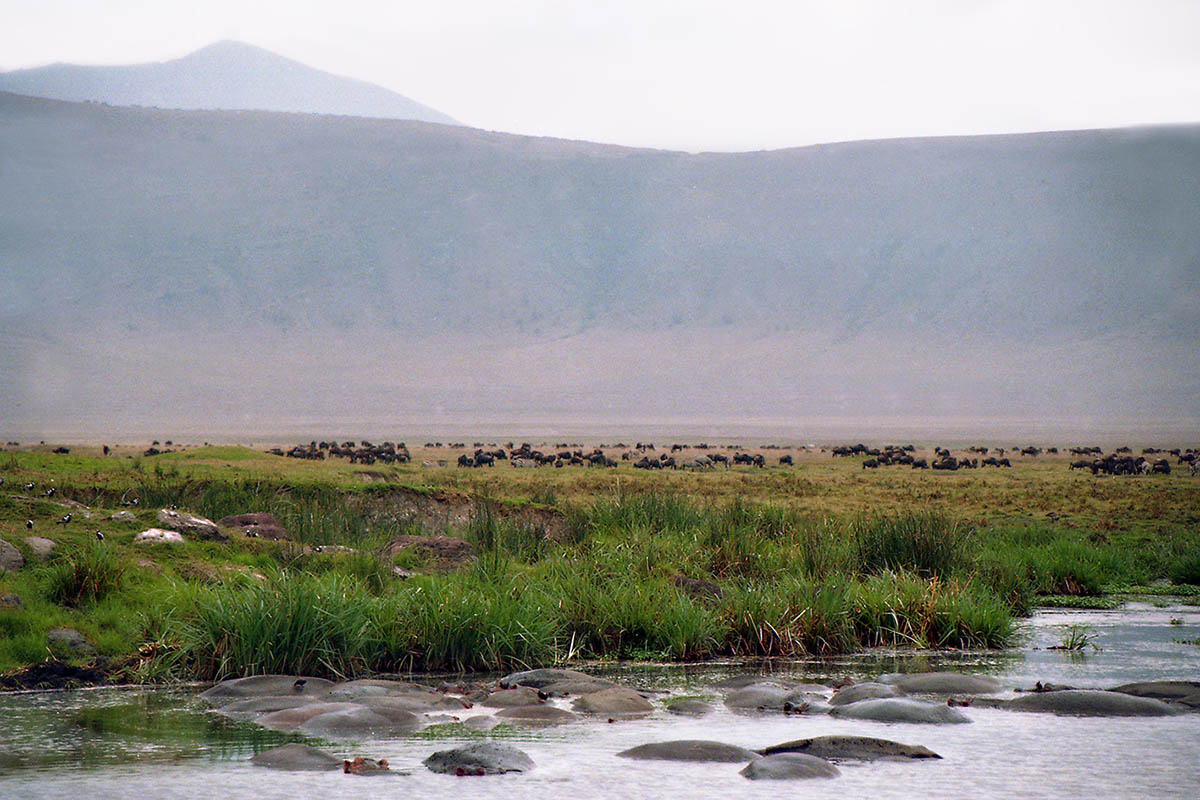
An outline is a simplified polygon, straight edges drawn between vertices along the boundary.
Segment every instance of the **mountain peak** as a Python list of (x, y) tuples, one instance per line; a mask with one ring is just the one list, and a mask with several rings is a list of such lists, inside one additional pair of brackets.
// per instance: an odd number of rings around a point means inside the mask
[(268, 50), (237, 40), (220, 40), (180, 58), (164, 62), (119, 66), (89, 66), (64, 64), (0, 73), (0, 91), (62, 100), (104, 102), (112, 105), (147, 106), (164, 108), (279, 111), (414, 120), (456, 125), (461, 124), (447, 115), (380, 86), (324, 72)]

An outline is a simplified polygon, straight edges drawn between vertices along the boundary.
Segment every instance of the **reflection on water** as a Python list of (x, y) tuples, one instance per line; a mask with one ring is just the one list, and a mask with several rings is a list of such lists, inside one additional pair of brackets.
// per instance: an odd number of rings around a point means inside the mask
[[(778, 797), (779, 784), (746, 781), (737, 774), (740, 765), (631, 762), (613, 756), (622, 749), (654, 740), (706, 738), (757, 748), (791, 739), (836, 733), (872, 735), (930, 747), (945, 757), (934, 763), (844, 765), (836, 782), (788, 783), (789, 797), (826, 797), (832, 790), (845, 797), (983, 798), (1089, 796), (1154, 798), (1185, 796), (1194, 791), (1194, 765), (1200, 762), (1200, 714), (1148, 719), (1071, 718), (971, 707), (972, 725), (928, 726), (775, 715), (745, 717), (722, 710), (700, 720), (676, 718), (662, 711), (638, 723), (585, 722), (547, 730), (509, 732), (508, 737), (531, 755), (539, 767), (528, 775), (478, 779), (433, 775), (419, 763), (430, 753), (471, 736), (458, 725), (436, 726), (411, 736), (358, 743), (317, 743), (337, 754), (385, 757), (403, 774), (364, 785), (361, 778), (334, 773), (279, 773), (250, 766), (246, 760), (255, 752), (304, 737), (273, 732), (207, 712), (190, 690), (129, 689), (0, 695), (0, 798), (79, 798), (81, 791), (96, 797), (116, 796), (350, 799), (369, 794), (417, 793), (482, 798), (569, 796), (574, 800), (596, 797)], [(721, 678), (750, 671), (823, 681), (849, 674), (861, 678), (889, 672), (947, 669), (994, 674), (1009, 688), (1028, 687), (1038, 680), (1083, 687), (1105, 687), (1145, 679), (1200, 679), (1200, 628), (1200, 608), (1134, 605), (1120, 611), (1044, 611), (1027, 622), (1023, 646), (1005, 653), (867, 653), (831, 660), (695, 665), (601, 665), (592, 670), (659, 693), (718, 696), (710, 686)], [(1088, 625), (1098, 648), (1071, 654), (1051, 649), (1074, 623)]]

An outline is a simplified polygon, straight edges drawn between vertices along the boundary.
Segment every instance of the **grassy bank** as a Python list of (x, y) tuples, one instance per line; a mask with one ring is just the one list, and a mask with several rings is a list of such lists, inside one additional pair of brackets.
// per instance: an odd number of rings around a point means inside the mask
[[(993, 514), (956, 514), (940, 503), (897, 501), (866, 510), (857, 507), (862, 485), (847, 481), (839, 513), (815, 509), (807, 502), (848, 473), (842, 463), (812, 463), (799, 468), (651, 477), (578, 468), (527, 474), (390, 468), (386, 473), (268, 458), (239, 449), (207, 448), (189, 454), (120, 460), (32, 453), (0, 454), (0, 535), (23, 552), (30, 565), (0, 576), (0, 595), (19, 595), (21, 607), (0, 609), (0, 672), (44, 659), (47, 631), (60, 626), (80, 630), (125, 680), (216, 678), (259, 671), (345, 676), (392, 671), (503, 669), (602, 658), (689, 660), (723, 656), (789, 656), (838, 653), (865, 647), (999, 648), (1009, 641), (1015, 621), (1045, 596), (1100, 597), (1112, 589), (1166, 580), (1193, 581), (1200, 534), (1189, 518), (1186, 478), (1141, 483), (1146, 497), (1098, 525), (1081, 523), (1085, 512), (1020, 513), (1030, 497), (1061, 490), (1059, 474), (1036, 486), (1042, 465), (1019, 474), (1007, 496), (990, 475), (969, 476), (997, 507)], [(292, 543), (233, 536), (229, 541), (134, 547), (134, 533), (154, 525), (154, 510), (173, 505), (212, 518), (250, 511), (270, 511), (295, 535)], [(465, 536), (477, 556), (453, 572), (439, 573), (410, 551), (393, 557), (384, 545), (398, 534)], [(1126, 495), (1130, 485), (1080, 483), (1079, 495), (1043, 496), (1043, 507), (1090, 509), (1097, 495)], [(45, 563), (37, 563), (27, 535), (53, 538), (56, 550)], [(927, 492), (946, 491), (964, 477), (923, 475)], [(60, 525), (71, 500), (91, 507)], [(780, 496), (781, 481), (803, 487), (796, 495)], [(312, 551), (322, 545), (344, 545), (353, 553)], [(114, 521), (115, 511), (132, 511), (136, 521)], [(885, 484), (914, 478), (879, 475)], [(896, 491), (874, 485), (867, 494)], [(397, 564), (417, 574), (399, 577)]]

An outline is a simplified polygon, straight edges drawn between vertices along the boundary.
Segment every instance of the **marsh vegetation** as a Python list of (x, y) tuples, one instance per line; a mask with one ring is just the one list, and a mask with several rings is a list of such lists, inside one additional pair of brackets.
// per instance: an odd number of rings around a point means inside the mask
[[(1171, 593), (1195, 596), (1193, 563), (1200, 551), (1196, 481), (1183, 475), (1116, 478), (1076, 474), (1047, 459), (1018, 462), (1011, 471), (940, 474), (862, 470), (857, 462), (808, 452), (790, 467), (645, 474), (628, 469), (485, 470), (294, 461), (239, 448), (206, 447), (150, 457), (125, 458), (23, 451), (0, 455), (0, 534), (26, 555), (27, 567), (0, 575), (0, 594), (20, 596), (20, 607), (0, 609), (0, 670), (12, 670), (45, 658), (47, 630), (64, 626), (83, 632), (114, 676), (124, 680), (214, 679), (248, 673), (279, 672), (347, 677), (386, 672), (504, 669), (595, 659), (696, 660), (716, 657), (823, 655), (865, 648), (997, 648), (1010, 642), (1016, 620), (1041, 602), (1106, 603), (1116, 593), (1175, 579)], [(292, 536), (276, 542), (230, 530), (228, 540), (135, 546), (135, 534), (155, 524), (154, 511), (174, 506), (213, 519), (251, 511), (272, 513)], [(469, 541), (471, 557), (448, 565), (418, 548), (393, 546), (398, 537), (454, 536)], [(55, 549), (43, 564), (30, 551), (29, 534), (53, 538)], [(88, 506), (61, 524), (65, 502)]]

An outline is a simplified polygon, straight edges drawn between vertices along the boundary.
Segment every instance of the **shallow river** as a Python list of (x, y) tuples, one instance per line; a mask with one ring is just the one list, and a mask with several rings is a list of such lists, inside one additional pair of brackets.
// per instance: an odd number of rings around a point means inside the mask
[[(843, 675), (865, 678), (892, 671), (950, 669), (996, 675), (1007, 687), (1029, 687), (1038, 680), (1097, 689), (1145, 679), (1200, 679), (1200, 627), (1200, 607), (1133, 605), (1119, 611), (1045, 611), (1026, 623), (1025, 644), (1008, 652), (952, 655), (872, 653), (836, 661), (736, 665), (606, 668), (603, 675), (665, 694), (710, 695), (718, 712), (697, 720), (658, 712), (642, 721), (574, 723), (563, 727), (517, 732), (504, 738), (530, 754), (538, 767), (528, 774), (462, 779), (428, 772), (420, 762), (432, 752), (466, 740), (433, 728), (412, 736), (354, 743), (312, 742), (337, 755), (386, 757), (399, 775), (365, 778), (333, 773), (284, 773), (252, 766), (246, 760), (256, 752), (298, 738), (231, 721), (205, 710), (190, 690), (100, 690), (0, 695), (0, 798), (270, 798), (338, 800), (374, 797), (537, 798), (727, 798), (731, 797), (964, 798), (1064, 797), (1149, 798), (1200, 797), (1200, 713), (1158, 718), (1077, 718), (980, 708), (964, 708), (974, 724), (941, 726), (840, 720), (826, 716), (736, 715), (725, 710), (709, 684), (730, 675), (753, 671), (820, 681)], [(711, 739), (752, 748), (826, 734), (859, 734), (924, 745), (943, 755), (942, 761), (843, 763), (841, 777), (826, 781), (747, 781), (738, 774), (741, 764), (700, 764), (625, 760), (613, 754), (638, 744), (669, 739)], [(1044, 649), (1061, 641), (1070, 624), (1089, 624), (1099, 649), (1076, 654)]]

